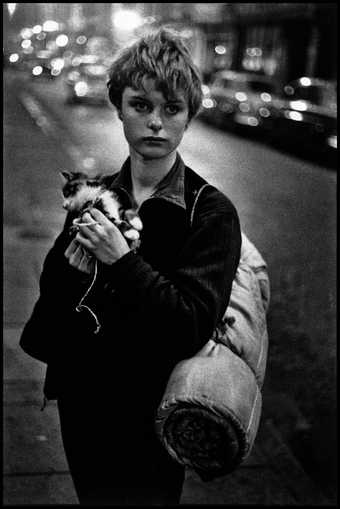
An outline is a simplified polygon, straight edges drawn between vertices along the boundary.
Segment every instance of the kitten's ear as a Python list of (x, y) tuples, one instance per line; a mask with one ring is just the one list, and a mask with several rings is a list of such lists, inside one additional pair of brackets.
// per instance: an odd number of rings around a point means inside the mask
[(66, 171), (60, 171), (59, 173), (63, 181), (63, 182), (68, 181), (70, 181), (72, 177), (72, 174), (70, 172)]

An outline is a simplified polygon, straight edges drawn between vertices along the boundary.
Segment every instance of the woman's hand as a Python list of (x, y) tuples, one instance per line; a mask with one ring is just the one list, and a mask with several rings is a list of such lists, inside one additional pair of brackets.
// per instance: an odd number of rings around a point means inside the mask
[(94, 260), (90, 254), (74, 239), (73, 239), (64, 253), (70, 264), (72, 266), (80, 271), (88, 274), (92, 274), (94, 270)]
[[(95, 256), (99, 260), (105, 264), (112, 264), (124, 255), (130, 251), (127, 241), (120, 231), (105, 215), (96, 208), (92, 208), (89, 212), (84, 213), (81, 219), (81, 223), (76, 223), (79, 229), (75, 239), (80, 245)], [(85, 227), (82, 223), (88, 223)]]

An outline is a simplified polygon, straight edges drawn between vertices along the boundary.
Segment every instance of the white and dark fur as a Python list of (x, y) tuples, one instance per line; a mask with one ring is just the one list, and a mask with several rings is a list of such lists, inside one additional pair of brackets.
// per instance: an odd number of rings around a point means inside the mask
[[(81, 217), (86, 210), (92, 207), (97, 208), (113, 222), (123, 233), (132, 228), (138, 223), (141, 230), (141, 222), (136, 212), (131, 209), (131, 202), (125, 193), (119, 196), (117, 192), (109, 188), (106, 183), (105, 176), (99, 175), (94, 177), (90, 177), (82, 172), (71, 172), (63, 171), (61, 172), (64, 182), (62, 189), (64, 199), (63, 204), (63, 208), (70, 212), (77, 218)], [(136, 249), (140, 243), (135, 239), (131, 239), (131, 248)], [(125, 214), (128, 209), (129, 213), (129, 222), (127, 222)]]

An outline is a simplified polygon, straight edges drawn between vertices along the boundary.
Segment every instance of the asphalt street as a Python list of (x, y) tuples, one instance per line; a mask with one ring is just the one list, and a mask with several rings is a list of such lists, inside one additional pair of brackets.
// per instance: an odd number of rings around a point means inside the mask
[[(127, 148), (119, 122), (112, 109), (81, 106), (73, 107), (64, 105), (62, 83), (42, 82), (32, 85), (13, 74), (5, 74), (4, 91), (4, 426), (4, 505), (76, 504), (77, 500), (62, 447), (56, 406), (53, 402), (41, 413), (42, 388), (45, 366), (24, 354), (18, 347), (20, 333), (31, 312), (38, 293), (38, 280), (43, 260), (62, 225), (65, 216), (61, 206), (61, 182), (58, 172), (62, 169), (84, 168), (90, 173), (117, 171), (127, 155)], [(335, 358), (335, 194), (336, 175), (324, 168), (280, 153), (259, 143), (224, 133), (197, 121), (186, 134), (181, 154), (187, 164), (226, 192), (239, 210), (242, 228), (255, 243), (267, 261), (271, 275), (273, 311), (269, 322), (273, 338), (287, 333), (287, 323), (295, 325), (289, 329), (291, 336), (303, 330), (311, 345), (322, 343), (321, 357), (324, 361), (333, 362)], [(265, 410), (253, 453), (240, 469), (227, 477), (204, 483), (188, 470), (181, 502), (187, 504), (260, 505), (316, 505), (329, 504), (329, 498), (325, 496), (287, 444), (284, 427), (277, 426), (278, 417)], [(314, 425), (291, 397), (293, 426)], [(321, 454), (328, 455), (331, 444)]]

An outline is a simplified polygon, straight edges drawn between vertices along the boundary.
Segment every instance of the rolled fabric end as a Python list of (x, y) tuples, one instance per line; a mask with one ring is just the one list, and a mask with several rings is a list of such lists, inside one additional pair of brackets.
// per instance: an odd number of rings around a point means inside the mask
[(228, 474), (237, 468), (251, 452), (259, 424), (262, 406), (262, 398), (254, 375), (247, 365), (224, 345), (216, 344), (212, 349), (204, 351), (202, 355), (180, 362), (174, 369), (159, 407), (155, 423), (158, 436), (170, 455), (179, 463), (194, 469), (204, 481)]

